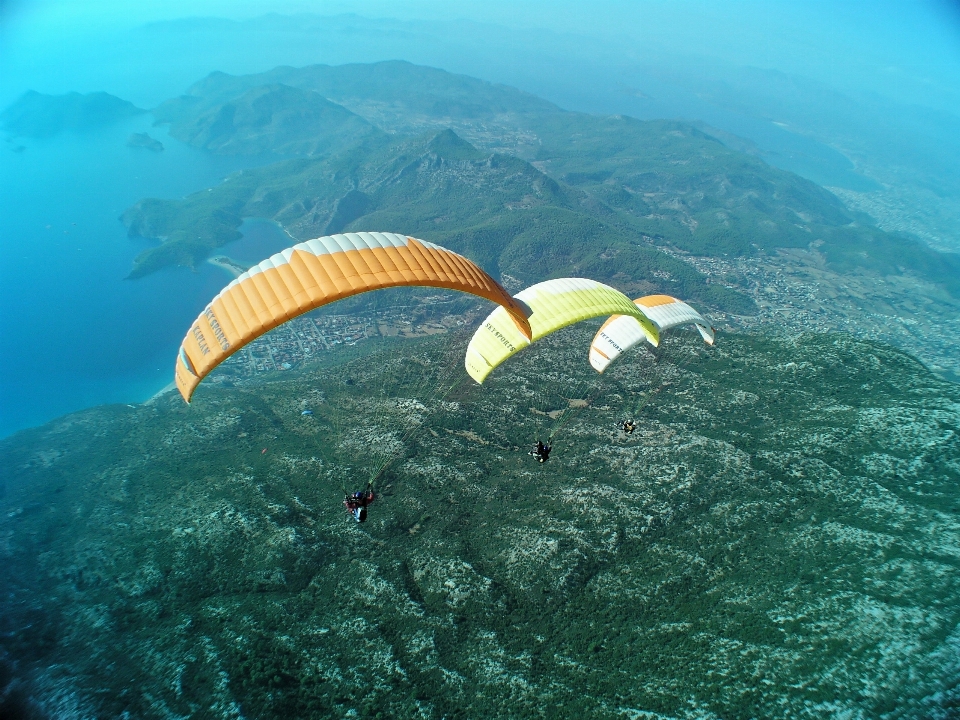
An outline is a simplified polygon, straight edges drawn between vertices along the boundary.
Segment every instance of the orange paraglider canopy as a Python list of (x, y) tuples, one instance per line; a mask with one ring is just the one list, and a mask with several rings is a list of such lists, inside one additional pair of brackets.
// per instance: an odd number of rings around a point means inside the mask
[(530, 328), (523, 306), (490, 276), (471, 261), (438, 245), (393, 233), (365, 232), (327, 236), (300, 243), (265, 260), (241, 275), (218, 294), (194, 322), (182, 343), (176, 363), (175, 382), (184, 400), (188, 402), (198, 384), (222, 361), (254, 339), (292, 318), (329, 303), (368, 291), (397, 286), (423, 286), (454, 289), (481, 297), (503, 306), (524, 334), (530, 338)]

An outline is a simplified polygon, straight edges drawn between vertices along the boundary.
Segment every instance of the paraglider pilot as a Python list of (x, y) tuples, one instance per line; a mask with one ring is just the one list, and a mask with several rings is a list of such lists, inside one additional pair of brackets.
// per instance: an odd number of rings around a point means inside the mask
[(357, 491), (347, 495), (344, 500), (343, 503), (348, 512), (352, 514), (355, 520), (359, 523), (365, 522), (367, 518), (367, 508), (376, 498), (372, 486), (369, 482), (365, 491)]
[(632, 433), (636, 428), (636, 423), (632, 420), (626, 420), (622, 423), (621, 427), (624, 433), (628, 435)]
[(552, 445), (542, 443), (539, 439), (533, 449), (529, 454), (537, 459), (540, 464), (544, 463), (549, 459), (549, 455), (552, 449)]

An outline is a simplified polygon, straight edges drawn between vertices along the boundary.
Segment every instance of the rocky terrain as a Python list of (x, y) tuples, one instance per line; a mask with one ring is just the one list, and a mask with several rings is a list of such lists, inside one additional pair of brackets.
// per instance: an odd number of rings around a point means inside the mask
[[(692, 333), (673, 333), (656, 353), (634, 352), (600, 378), (586, 367), (590, 327), (560, 332), (504, 365), (483, 387), (457, 381), (463, 338), (455, 333), (332, 354), (321, 363), (239, 387), (202, 384), (191, 407), (171, 393), (141, 406), (111, 406), (78, 413), (1, 441), (0, 553), (6, 576), (2, 598), (3, 710), (24, 717), (285, 717), (950, 718), (960, 703), (960, 600), (955, 579), (960, 557), (960, 392), (896, 349), (840, 334), (801, 334), (787, 340), (725, 334), (709, 349)], [(339, 504), (345, 489), (359, 489), (373, 476), (381, 495), (364, 526), (354, 523)], [(543, 467), (525, 453), (530, 442), (552, 436), (555, 450)], [(632, 414), (641, 426), (627, 437), (615, 425)]]

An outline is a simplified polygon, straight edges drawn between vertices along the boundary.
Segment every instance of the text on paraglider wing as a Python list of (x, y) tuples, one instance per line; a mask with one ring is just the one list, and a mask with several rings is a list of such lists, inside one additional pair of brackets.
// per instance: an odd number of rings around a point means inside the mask
[(623, 353), (623, 349), (615, 342), (605, 333), (600, 333), (600, 336), (605, 340), (619, 352)]
[(192, 330), (194, 336), (200, 348), (201, 352), (205, 355), (209, 354), (209, 348), (203, 335), (198, 326), (194, 326)]
[(503, 345), (507, 348), (512, 352), (516, 350), (515, 346), (501, 333), (497, 330), (495, 328), (490, 322), (485, 323), (485, 328), (497, 337)]
[(205, 310), (204, 315), (208, 321), (223, 351), (229, 350), (230, 345), (215, 315), (212, 310), (209, 308)]

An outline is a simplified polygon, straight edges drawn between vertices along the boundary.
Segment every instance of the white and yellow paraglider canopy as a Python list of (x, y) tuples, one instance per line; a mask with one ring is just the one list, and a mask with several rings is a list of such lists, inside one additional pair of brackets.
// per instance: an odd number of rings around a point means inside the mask
[[(593, 368), (601, 373), (617, 358), (623, 353), (647, 339), (646, 329), (632, 315), (613, 315), (601, 326), (590, 346), (589, 359)], [(705, 342), (712, 345), (714, 341), (714, 333), (706, 319), (686, 303), (667, 295), (649, 295), (633, 301), (656, 326), (661, 331), (687, 324), (695, 324)]]
[(497, 308), (485, 319), (472, 338), (466, 351), (465, 366), (469, 375), (478, 383), (482, 383), (492, 370), (514, 354), (531, 343), (562, 328), (581, 321), (613, 313), (630, 316), (635, 319), (648, 341), (655, 345), (659, 343), (659, 334), (655, 326), (627, 296), (613, 288), (593, 280), (580, 278), (562, 278), (536, 284), (517, 294), (514, 298), (526, 307), (531, 331), (530, 338), (525, 337), (503, 307)]
[(198, 383), (222, 361), (254, 339), (292, 318), (329, 303), (368, 291), (397, 286), (426, 286), (457, 290), (479, 296), (500, 305), (514, 330), (521, 337), (531, 332), (523, 307), (489, 275), (468, 259), (437, 245), (394, 233), (362, 232), (326, 236), (301, 243), (272, 256), (241, 275), (220, 292), (193, 323), (182, 344), (176, 361), (175, 380), (181, 394), (188, 403)]

